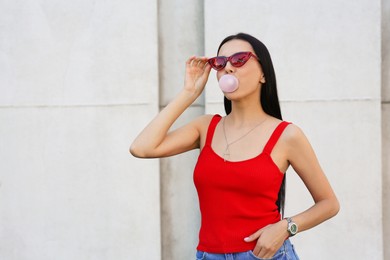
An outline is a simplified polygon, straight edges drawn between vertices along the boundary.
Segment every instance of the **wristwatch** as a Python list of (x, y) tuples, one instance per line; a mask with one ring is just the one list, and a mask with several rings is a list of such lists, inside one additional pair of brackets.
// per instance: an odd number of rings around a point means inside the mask
[(287, 219), (286, 217), (286, 219), (288, 223), (287, 231), (289, 232), (290, 236), (290, 237), (295, 235), (298, 231), (298, 226), (295, 222), (294, 223), (292, 219), (288, 217)]

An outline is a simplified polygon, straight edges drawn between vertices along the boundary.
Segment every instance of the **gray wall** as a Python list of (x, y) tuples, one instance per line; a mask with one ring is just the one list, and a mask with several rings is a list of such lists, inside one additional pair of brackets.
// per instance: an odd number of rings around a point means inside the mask
[[(382, 185), (383, 191), (383, 237), (384, 245), (388, 245), (388, 241), (390, 240), (390, 190), (390, 148), (390, 0), (382, 0), (382, 98), (381, 96), (382, 104), (382, 151), (383, 181)], [(390, 259), (390, 249), (388, 246), (384, 246), (384, 259)]]
[[(197, 150), (177, 156), (163, 159), (160, 164), (161, 184), (161, 210), (162, 250), (162, 259), (193, 259), (196, 252), (195, 247), (198, 240), (198, 231), (200, 223), (197, 196), (191, 177), (198, 153)], [(204, 53), (203, 1), (194, 0), (170, 0), (168, 1), (159, 1), (159, 31), (160, 83), (160, 108), (165, 107), (177, 94), (183, 86), (185, 68), (184, 64), (190, 55), (200, 55)], [(184, 112), (180, 119), (174, 127), (187, 123), (198, 116), (204, 114), (204, 97), (202, 96)]]
[(129, 142), (158, 110), (158, 84), (157, 1), (48, 1), (35, 1), (0, 1), (0, 161), (0, 259), (10, 260), (89, 259), (145, 259), (145, 253), (151, 259), (160, 259), (160, 215), (159, 170), (158, 160), (137, 160), (128, 155)]
[[(197, 156), (197, 151), (161, 160), (139, 160), (128, 155), (128, 146), (144, 125), (174, 97), (182, 86), (185, 60), (192, 54), (214, 56), (219, 43), (225, 36), (242, 31), (255, 35), (269, 47), (274, 63), (284, 119), (300, 126), (311, 141), (321, 163), (341, 202), (341, 211), (335, 218), (292, 239), (302, 259), (390, 259), (390, 253), (382, 242), (390, 239), (389, 206), (390, 167), (389, 162), (390, 132), (390, 33), (389, 29), (390, 5), (388, 0), (328, 1), (233, 1), (229, 0), (103, 1), (99, 0), (67, 1), (12, 1), (2, 0), (0, 6), (0, 258), (13, 260), (86, 259), (194, 259), (199, 223), (198, 202), (192, 182), (192, 172)], [(222, 98), (213, 71), (204, 95), (183, 114), (176, 127), (203, 113), (223, 113)], [(313, 201), (294, 171), (288, 171), (287, 216), (310, 207)]]

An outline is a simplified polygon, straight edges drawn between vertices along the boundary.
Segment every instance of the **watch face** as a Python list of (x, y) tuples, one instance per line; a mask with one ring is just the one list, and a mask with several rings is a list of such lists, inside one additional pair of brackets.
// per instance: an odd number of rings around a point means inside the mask
[(298, 230), (298, 228), (296, 224), (294, 223), (292, 223), (290, 227), (290, 231), (292, 234), (296, 234)]

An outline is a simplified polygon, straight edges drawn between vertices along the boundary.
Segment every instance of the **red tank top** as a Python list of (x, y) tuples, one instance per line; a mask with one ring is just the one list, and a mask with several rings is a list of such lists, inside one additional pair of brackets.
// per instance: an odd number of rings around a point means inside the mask
[(288, 123), (283, 121), (277, 126), (264, 148), (261, 154), (253, 158), (242, 161), (234, 162), (226, 161), (212, 150), (211, 144), (215, 129), (222, 116), (215, 115), (212, 119), (208, 129), (205, 145), (200, 154), (194, 172), (194, 182), (198, 193), (201, 215), (201, 225), (197, 250), (213, 253), (229, 253), (253, 250), (257, 242), (245, 243), (244, 238), (252, 234), (266, 225), (278, 222), (281, 218), (276, 202), (284, 175), (279, 169), (270, 156), (272, 150)]

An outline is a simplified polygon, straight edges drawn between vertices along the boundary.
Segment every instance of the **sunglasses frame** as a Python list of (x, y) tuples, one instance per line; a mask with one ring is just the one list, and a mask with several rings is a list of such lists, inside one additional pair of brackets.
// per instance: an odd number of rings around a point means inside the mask
[[(239, 67), (243, 66), (251, 57), (257, 58), (255, 59), (259, 61), (258, 57), (256, 55), (249, 51), (245, 51), (247, 52), (239, 52), (235, 53), (228, 57), (224, 56), (218, 56), (210, 58), (207, 62), (210, 64), (213, 69), (218, 71), (221, 70), (226, 67), (228, 61), (229, 62), (230, 62), (233, 67)], [(240, 55), (241, 54), (245, 54), (247, 58), (242, 62), (240, 63), (232, 63), (231, 61), (236, 55)], [(223, 66), (219, 68), (218, 68), (213, 64), (216, 59), (223, 59)]]

